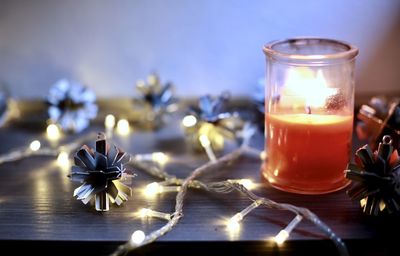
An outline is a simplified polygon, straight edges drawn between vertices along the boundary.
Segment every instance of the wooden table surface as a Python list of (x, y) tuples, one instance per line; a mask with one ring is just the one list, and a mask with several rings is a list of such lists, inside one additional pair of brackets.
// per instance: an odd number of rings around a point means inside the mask
[[(121, 207), (112, 206), (109, 212), (100, 213), (72, 197), (73, 190), (78, 186), (67, 178), (68, 171), (59, 168), (52, 157), (33, 156), (19, 161), (0, 165), (0, 243), (2, 252), (7, 249), (32, 252), (48, 255), (107, 255), (120, 244), (129, 239), (134, 230), (140, 229), (147, 233), (162, 226), (166, 221), (155, 219), (144, 221), (135, 217), (135, 212), (142, 207), (146, 207), (165, 212), (173, 212), (175, 201), (175, 193), (163, 194), (152, 200), (144, 198), (141, 191), (145, 185), (157, 180), (138, 170), (133, 186), (133, 196)], [(169, 255), (173, 254), (214, 255), (221, 253), (230, 255), (337, 255), (337, 251), (330, 240), (323, 236), (310, 222), (304, 221), (294, 230), (288, 242), (278, 248), (267, 240), (278, 233), (294, 216), (289, 213), (260, 207), (244, 219), (241, 230), (236, 236), (228, 233), (223, 221), (250, 204), (249, 200), (238, 193), (224, 194), (212, 194), (200, 191), (190, 191), (184, 207), (184, 215), (177, 227), (156, 242), (133, 253), (132, 255)], [(350, 201), (344, 190), (326, 195), (310, 196), (298, 195), (282, 192), (270, 187), (260, 177), (260, 161), (249, 157), (243, 157), (231, 167), (201, 178), (205, 180), (220, 180), (228, 178), (251, 178), (261, 184), (255, 193), (274, 200), (308, 208), (314, 212), (344, 240), (348, 247), (351, 255), (390, 255), (395, 254), (397, 234), (400, 226), (398, 217), (374, 218), (363, 216), (356, 202)], [(170, 154), (174, 159), (166, 167), (170, 173), (185, 177), (196, 167), (207, 161), (205, 154), (195, 154), (188, 150), (179, 123), (179, 119), (173, 119), (165, 126), (156, 132), (136, 129), (127, 137), (114, 136), (115, 143), (132, 154), (160, 151)], [(34, 139), (40, 139), (45, 144), (49, 143), (45, 137), (43, 125), (10, 124), (0, 129), (0, 154), (6, 153), (13, 149), (26, 146)], [(93, 131), (103, 130), (101, 123), (92, 125), (86, 132), (78, 136), (64, 136), (60, 142), (69, 141)], [(253, 140), (253, 145), (258, 148), (262, 148), (264, 139), (260, 132)], [(226, 153), (236, 147), (232, 143), (227, 147)], [(321, 144), (321, 150), (328, 145)], [(92, 146), (94, 141), (87, 141)]]

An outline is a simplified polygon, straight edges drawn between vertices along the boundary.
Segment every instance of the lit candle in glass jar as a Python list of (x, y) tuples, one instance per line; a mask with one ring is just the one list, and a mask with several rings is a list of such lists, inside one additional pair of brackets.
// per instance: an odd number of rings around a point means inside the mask
[(266, 94), (266, 147), (268, 158), (263, 167), (263, 174), (272, 186), (286, 191), (307, 194), (318, 194), (339, 190), (349, 183), (344, 177), (343, 172), (349, 160), (351, 144), (353, 118), (354, 94), (354, 81), (353, 76), (354, 58), (357, 53), (357, 49), (344, 43), (326, 39), (296, 39), (273, 43), (263, 48), (269, 60)]

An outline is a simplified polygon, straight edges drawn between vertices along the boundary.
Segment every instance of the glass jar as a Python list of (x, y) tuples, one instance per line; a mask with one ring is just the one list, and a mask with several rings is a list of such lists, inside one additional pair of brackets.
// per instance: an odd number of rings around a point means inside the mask
[(296, 38), (269, 43), (263, 48), (267, 61), (266, 94), (265, 101), (266, 144), (267, 160), (264, 164), (262, 170), (263, 175), (273, 187), (286, 191), (304, 194), (321, 194), (336, 191), (344, 187), (349, 183), (344, 176), (344, 171), (350, 158), (354, 105), (354, 76), (355, 58), (358, 53), (358, 49), (350, 44), (332, 39), (312, 38)]

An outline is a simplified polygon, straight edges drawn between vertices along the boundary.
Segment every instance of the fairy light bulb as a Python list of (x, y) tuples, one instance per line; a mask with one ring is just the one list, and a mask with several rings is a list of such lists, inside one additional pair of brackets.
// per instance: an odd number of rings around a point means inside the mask
[(155, 195), (167, 192), (179, 192), (180, 190), (180, 186), (163, 186), (156, 182), (152, 182), (145, 187), (144, 191), (144, 195), (149, 198), (154, 197)]
[(139, 217), (143, 218), (148, 217), (150, 216), (151, 212), (151, 210), (147, 208), (143, 208), (139, 210), (138, 213)]
[(168, 220), (172, 219), (171, 218), (171, 214), (161, 212), (152, 210), (147, 208), (143, 208), (138, 211), (137, 215), (142, 218), (147, 218), (152, 217)]
[(124, 119), (120, 119), (117, 123), (117, 133), (123, 136), (125, 136), (129, 134), (130, 130), (130, 126), (128, 120)]
[(211, 162), (216, 162), (217, 160), (213, 150), (211, 146), (211, 143), (207, 135), (203, 134), (199, 136), (199, 140), (201, 145), (204, 149)]
[(240, 212), (235, 214), (234, 216), (229, 219), (227, 223), (227, 227), (230, 232), (234, 232), (239, 230), (240, 228), (240, 223), (247, 214), (248, 214), (259, 206), (263, 202), (260, 200), (255, 200), (255, 201)]
[(257, 185), (250, 179), (241, 179), (237, 181), (239, 184), (243, 185), (246, 189), (251, 190), (255, 189)]
[(195, 126), (197, 122), (197, 118), (193, 115), (189, 115), (185, 116), (182, 120), (182, 124), (183, 126), (188, 128), (191, 127)]
[(169, 158), (165, 153), (161, 152), (155, 152), (151, 154), (152, 161), (159, 163), (160, 165), (164, 165), (168, 162)]
[(58, 156), (57, 159), (57, 163), (60, 167), (64, 168), (68, 168), (69, 166), (69, 154), (67, 152), (63, 151), (61, 151)]
[(202, 146), (202, 147), (207, 148), (205, 147), (210, 147), (211, 144), (209, 139), (207, 135), (203, 134), (199, 136), (199, 140)]
[(243, 216), (239, 213), (236, 214), (228, 220), (227, 224), (227, 228), (229, 231), (230, 232), (236, 232), (240, 230), (240, 222), (243, 218)]
[(113, 137), (113, 133), (116, 121), (114, 115), (110, 114), (108, 114), (105, 118), (104, 123), (106, 135), (108, 138), (112, 138)]
[(286, 241), (289, 236), (289, 234), (286, 230), (282, 230), (274, 237), (274, 241), (275, 241), (277, 245), (281, 245)]
[(131, 245), (137, 246), (141, 244), (142, 244), (145, 239), (146, 236), (144, 232), (140, 230), (136, 230), (136, 231), (132, 233), (130, 241), (133, 244)]
[(152, 161), (157, 163), (161, 165), (162, 166), (166, 164), (169, 161), (170, 157), (166, 154), (162, 152), (154, 152), (152, 153), (144, 154), (140, 154), (134, 155), (134, 159), (137, 161)]
[(35, 140), (31, 142), (29, 147), (31, 151), (35, 151), (34, 152), (39, 150), (41, 146), (41, 145), (40, 141), (36, 140)]
[(49, 140), (54, 141), (59, 139), (61, 135), (61, 133), (59, 127), (55, 124), (49, 124), (46, 129), (47, 137)]
[(149, 184), (148, 184), (145, 189), (144, 192), (145, 196), (148, 197), (152, 197), (161, 192), (162, 192), (162, 186), (160, 186), (157, 182), (153, 182)]
[(296, 215), (296, 217), (282, 230), (273, 238), (277, 245), (282, 245), (289, 237), (291, 232), (300, 222), (303, 218), (301, 215)]
[(112, 130), (115, 126), (116, 119), (115, 119), (114, 115), (110, 114), (108, 114), (105, 118), (104, 124), (106, 129), (110, 129)]

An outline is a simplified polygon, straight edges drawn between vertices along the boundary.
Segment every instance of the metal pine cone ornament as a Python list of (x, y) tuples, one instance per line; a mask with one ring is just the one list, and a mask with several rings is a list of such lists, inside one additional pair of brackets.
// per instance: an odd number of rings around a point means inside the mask
[(397, 149), (400, 145), (400, 99), (392, 99), (390, 101), (383, 97), (373, 97), (368, 104), (362, 105), (357, 116), (360, 121), (357, 123), (356, 130), (358, 137), (363, 140), (367, 140), (372, 149), (377, 149), (379, 141), (381, 141), (384, 135), (390, 135), (393, 140), (393, 146)]
[(119, 181), (125, 173), (126, 169), (124, 165), (130, 161), (130, 155), (113, 145), (109, 145), (106, 140), (104, 134), (99, 134), (95, 149), (91, 149), (85, 145), (77, 152), (74, 158), (76, 164), (72, 168), (71, 174), (69, 175), (72, 181), (83, 183), (82, 185), (74, 190), (73, 196), (80, 200), (85, 204), (94, 199), (95, 205), (95, 209), (98, 211), (109, 211), (109, 202), (119, 205), (128, 200), (128, 196), (131, 196), (131, 188)]
[[(211, 147), (215, 150), (222, 150), (224, 147), (225, 138), (234, 139), (238, 139), (240, 136), (245, 123), (238, 113), (231, 113), (227, 111), (227, 104), (230, 98), (230, 94), (224, 91), (218, 98), (214, 98), (208, 95), (200, 97), (198, 106), (189, 108), (189, 113), (184, 119), (182, 123), (191, 146), (196, 150), (202, 150), (201, 144), (199, 139), (201, 135), (206, 135), (211, 143)], [(184, 120), (188, 120), (189, 116), (194, 122), (189, 123)]]
[(359, 201), (364, 213), (376, 216), (384, 212), (391, 213), (400, 213), (400, 159), (397, 150), (392, 147), (392, 137), (385, 135), (378, 147), (377, 151), (373, 152), (368, 144), (357, 150), (356, 155), (359, 164), (349, 164), (345, 173), (346, 178), (355, 181), (357, 184), (347, 191), (348, 195), (354, 200)]
[(48, 112), (51, 122), (58, 124), (63, 131), (72, 132), (80, 132), (89, 126), (91, 120), (97, 116), (98, 108), (96, 102), (96, 97), (93, 91), (77, 82), (64, 79), (61, 79), (50, 88), (47, 100), (49, 104)]
[(173, 87), (172, 83), (161, 84), (158, 74), (152, 74), (147, 77), (147, 82), (140, 80), (136, 83), (136, 88), (141, 94), (141, 101), (145, 103), (147, 109), (150, 113), (145, 116), (150, 120), (147, 121), (155, 121), (161, 124), (164, 114), (170, 113), (176, 111), (177, 107), (177, 100), (174, 96)]
[(214, 99), (212, 96), (208, 95), (202, 96), (199, 100), (198, 107), (191, 107), (190, 110), (191, 114), (195, 115), (199, 120), (210, 123), (216, 123), (227, 118), (232, 114), (226, 111), (227, 105), (230, 99), (230, 94), (227, 92), (223, 92), (219, 97)]

